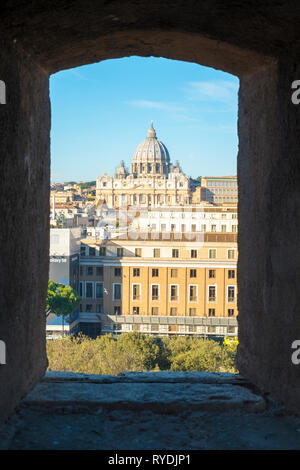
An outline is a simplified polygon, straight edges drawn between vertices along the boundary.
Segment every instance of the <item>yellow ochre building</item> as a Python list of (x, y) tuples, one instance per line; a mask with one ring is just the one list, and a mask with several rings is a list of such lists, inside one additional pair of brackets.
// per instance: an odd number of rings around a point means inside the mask
[(237, 334), (237, 281), (236, 276), (237, 254), (237, 233), (209, 233), (197, 234), (191, 239), (192, 234), (160, 233), (139, 234), (139, 239), (132, 239), (129, 233), (111, 238), (97, 241), (93, 238), (81, 239), (80, 268), (80, 295), (82, 296), (81, 313), (87, 319), (96, 315), (102, 323), (102, 333), (110, 331), (122, 332), (136, 330), (147, 333), (169, 334), (174, 333), (183, 334), (216, 335)]

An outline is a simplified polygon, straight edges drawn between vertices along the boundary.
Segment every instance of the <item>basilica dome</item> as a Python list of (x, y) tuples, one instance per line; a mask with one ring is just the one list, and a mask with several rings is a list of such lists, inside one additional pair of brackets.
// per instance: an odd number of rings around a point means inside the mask
[(146, 172), (151, 173), (156, 173), (167, 174), (169, 170), (170, 160), (169, 152), (166, 147), (162, 142), (157, 139), (155, 130), (154, 130), (152, 122), (146, 139), (139, 144), (135, 152), (133, 160), (133, 166), (135, 169), (135, 173), (142, 173)]

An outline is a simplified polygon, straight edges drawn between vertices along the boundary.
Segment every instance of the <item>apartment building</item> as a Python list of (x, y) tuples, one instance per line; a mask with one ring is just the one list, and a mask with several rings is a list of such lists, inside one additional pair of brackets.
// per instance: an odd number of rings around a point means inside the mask
[(121, 235), (105, 239), (85, 238), (81, 240), (80, 257), (80, 275), (79, 292), (82, 298), (79, 315), (97, 313), (101, 321), (102, 333), (109, 332), (139, 331), (154, 334), (183, 334), (216, 335), (237, 334), (237, 281), (236, 277), (237, 255), (237, 233), (185, 233), (179, 232), (163, 233), (159, 232), (149, 233), (128, 232)]
[[(82, 236), (82, 228), (50, 228), (50, 248), (49, 279), (62, 284), (68, 285), (79, 292), (79, 283), (80, 243)], [(91, 336), (96, 336), (100, 334), (101, 330), (100, 319), (94, 314), (80, 314), (76, 311), (71, 315), (64, 317), (51, 313), (47, 316), (46, 327), (46, 335), (48, 339), (53, 339), (68, 334), (75, 334), (80, 331)]]
[(183, 208), (177, 205), (170, 207), (167, 206), (155, 207), (145, 210), (139, 210), (131, 225), (132, 229), (139, 232), (144, 232), (148, 231), (193, 233), (198, 232), (207, 232), (236, 233), (238, 230), (237, 205), (204, 203), (197, 205), (185, 205)]
[(201, 177), (201, 200), (206, 201), (218, 203), (230, 203), (237, 204), (238, 200), (238, 187), (237, 176), (211, 177)]

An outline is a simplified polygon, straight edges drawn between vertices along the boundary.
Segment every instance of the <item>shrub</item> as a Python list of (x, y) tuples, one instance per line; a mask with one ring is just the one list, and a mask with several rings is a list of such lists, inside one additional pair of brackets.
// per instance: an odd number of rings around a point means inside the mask
[(65, 337), (58, 340), (47, 341), (47, 352), (49, 364), (48, 369), (59, 371), (71, 371), (81, 373), (116, 375), (126, 371), (146, 371), (157, 370), (228, 372), (237, 372), (236, 365), (236, 348), (225, 347), (212, 340), (206, 340), (199, 338), (180, 337), (168, 338), (156, 338), (136, 332), (122, 334), (118, 339), (111, 334), (92, 339), (83, 335)]

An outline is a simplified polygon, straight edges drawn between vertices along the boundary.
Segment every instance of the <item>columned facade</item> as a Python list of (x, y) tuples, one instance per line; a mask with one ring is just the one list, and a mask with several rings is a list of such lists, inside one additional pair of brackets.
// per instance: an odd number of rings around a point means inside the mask
[(159, 205), (173, 205), (178, 204), (183, 205), (188, 204), (192, 197), (192, 190), (189, 178), (185, 176), (177, 162), (173, 165), (170, 160), (169, 152), (164, 144), (158, 140), (152, 122), (147, 137), (147, 138), (139, 144), (135, 152), (131, 166), (131, 173), (127, 172), (123, 160), (117, 169), (114, 178), (105, 174), (101, 177), (97, 177), (96, 190), (96, 200), (99, 207), (104, 202), (110, 207), (119, 208), (139, 206), (148, 207)]

